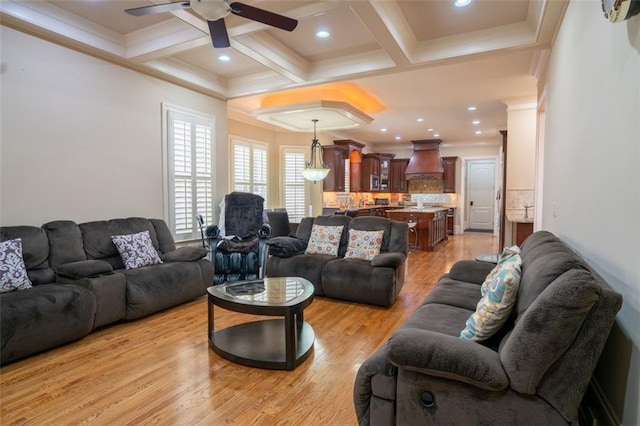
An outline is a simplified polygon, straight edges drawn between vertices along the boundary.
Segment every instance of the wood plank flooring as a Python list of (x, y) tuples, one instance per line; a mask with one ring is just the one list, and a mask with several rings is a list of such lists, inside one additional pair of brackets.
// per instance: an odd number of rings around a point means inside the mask
[[(489, 233), (468, 233), (451, 237), (432, 252), (414, 252), (409, 255), (405, 284), (396, 303), (390, 308), (380, 308), (317, 297), (305, 312), (305, 320), (311, 324), (316, 334), (314, 351), (305, 362), (293, 371), (271, 371), (241, 366), (221, 358), (207, 346), (207, 304), (205, 296), (194, 301), (136, 321), (103, 328), (78, 341), (0, 368), (0, 424), (5, 425), (132, 425), (151, 424), (174, 425), (357, 425), (352, 401), (353, 383), (358, 367), (406, 318), (429, 292), (440, 275), (459, 259), (473, 259), (477, 254), (497, 252), (497, 240)], [(216, 329), (251, 320), (252, 316), (215, 309)]]

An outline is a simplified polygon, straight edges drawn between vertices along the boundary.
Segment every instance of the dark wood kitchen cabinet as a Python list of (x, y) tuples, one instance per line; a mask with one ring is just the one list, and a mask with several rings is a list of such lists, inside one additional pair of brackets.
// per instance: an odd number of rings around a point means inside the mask
[(331, 169), (328, 175), (323, 181), (323, 191), (341, 192), (345, 192), (345, 160), (348, 154), (348, 148), (343, 146), (333, 145), (331, 146), (323, 146), (323, 162)]
[(388, 192), (390, 191), (390, 169), (391, 161), (395, 156), (396, 154), (382, 153), (377, 154), (380, 156), (379, 191)]
[(390, 163), (389, 184), (389, 192), (395, 192), (404, 193), (408, 192), (408, 181), (406, 180), (405, 173), (406, 168), (410, 160), (405, 158), (399, 159), (393, 158)]
[(444, 169), (444, 174), (443, 193), (456, 193), (456, 165), (458, 157), (454, 156), (452, 157), (442, 157)]
[(334, 140), (335, 145), (343, 146), (348, 149), (349, 169), (350, 173), (349, 174), (350, 178), (349, 180), (350, 192), (358, 192), (362, 191), (361, 184), (361, 178), (362, 170), (361, 172), (362, 160), (362, 150), (365, 145), (361, 143), (347, 139), (345, 140)]
[[(366, 192), (379, 191), (380, 165), (380, 155), (376, 154), (363, 154), (362, 158), (361, 175), (361, 191)], [(377, 177), (377, 183), (375, 180)]]

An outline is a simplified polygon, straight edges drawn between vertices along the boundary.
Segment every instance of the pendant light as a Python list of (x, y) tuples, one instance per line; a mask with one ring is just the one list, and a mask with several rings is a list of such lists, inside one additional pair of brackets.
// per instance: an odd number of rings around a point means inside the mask
[(316, 125), (318, 121), (317, 119), (313, 119), (314, 127), (314, 136), (312, 141), (310, 161), (306, 162), (304, 168), (301, 172), (303, 177), (307, 180), (315, 182), (325, 179), (331, 169), (323, 163), (322, 146), (318, 141), (316, 135)]

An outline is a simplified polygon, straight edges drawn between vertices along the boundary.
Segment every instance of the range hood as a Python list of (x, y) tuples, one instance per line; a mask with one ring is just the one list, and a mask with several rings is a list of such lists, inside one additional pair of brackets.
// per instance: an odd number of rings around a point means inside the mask
[(444, 166), (439, 151), (439, 146), (442, 141), (441, 139), (430, 139), (426, 140), (421, 140), (411, 141), (415, 147), (405, 172), (405, 178), (408, 180), (442, 180), (444, 176)]

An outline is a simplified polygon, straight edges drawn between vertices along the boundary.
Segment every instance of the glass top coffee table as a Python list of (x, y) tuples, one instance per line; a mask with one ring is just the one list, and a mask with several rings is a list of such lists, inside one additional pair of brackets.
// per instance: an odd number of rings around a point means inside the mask
[[(315, 336), (313, 329), (304, 319), (303, 310), (312, 303), (314, 287), (308, 280), (298, 277), (273, 277), (259, 280), (234, 282), (208, 287), (208, 337), (211, 348), (219, 355), (234, 362), (254, 367), (284, 370), (292, 370), (308, 357), (313, 347)], [(241, 313), (269, 316), (281, 316), (285, 318), (262, 320), (235, 325), (218, 331), (214, 331), (214, 306)]]

